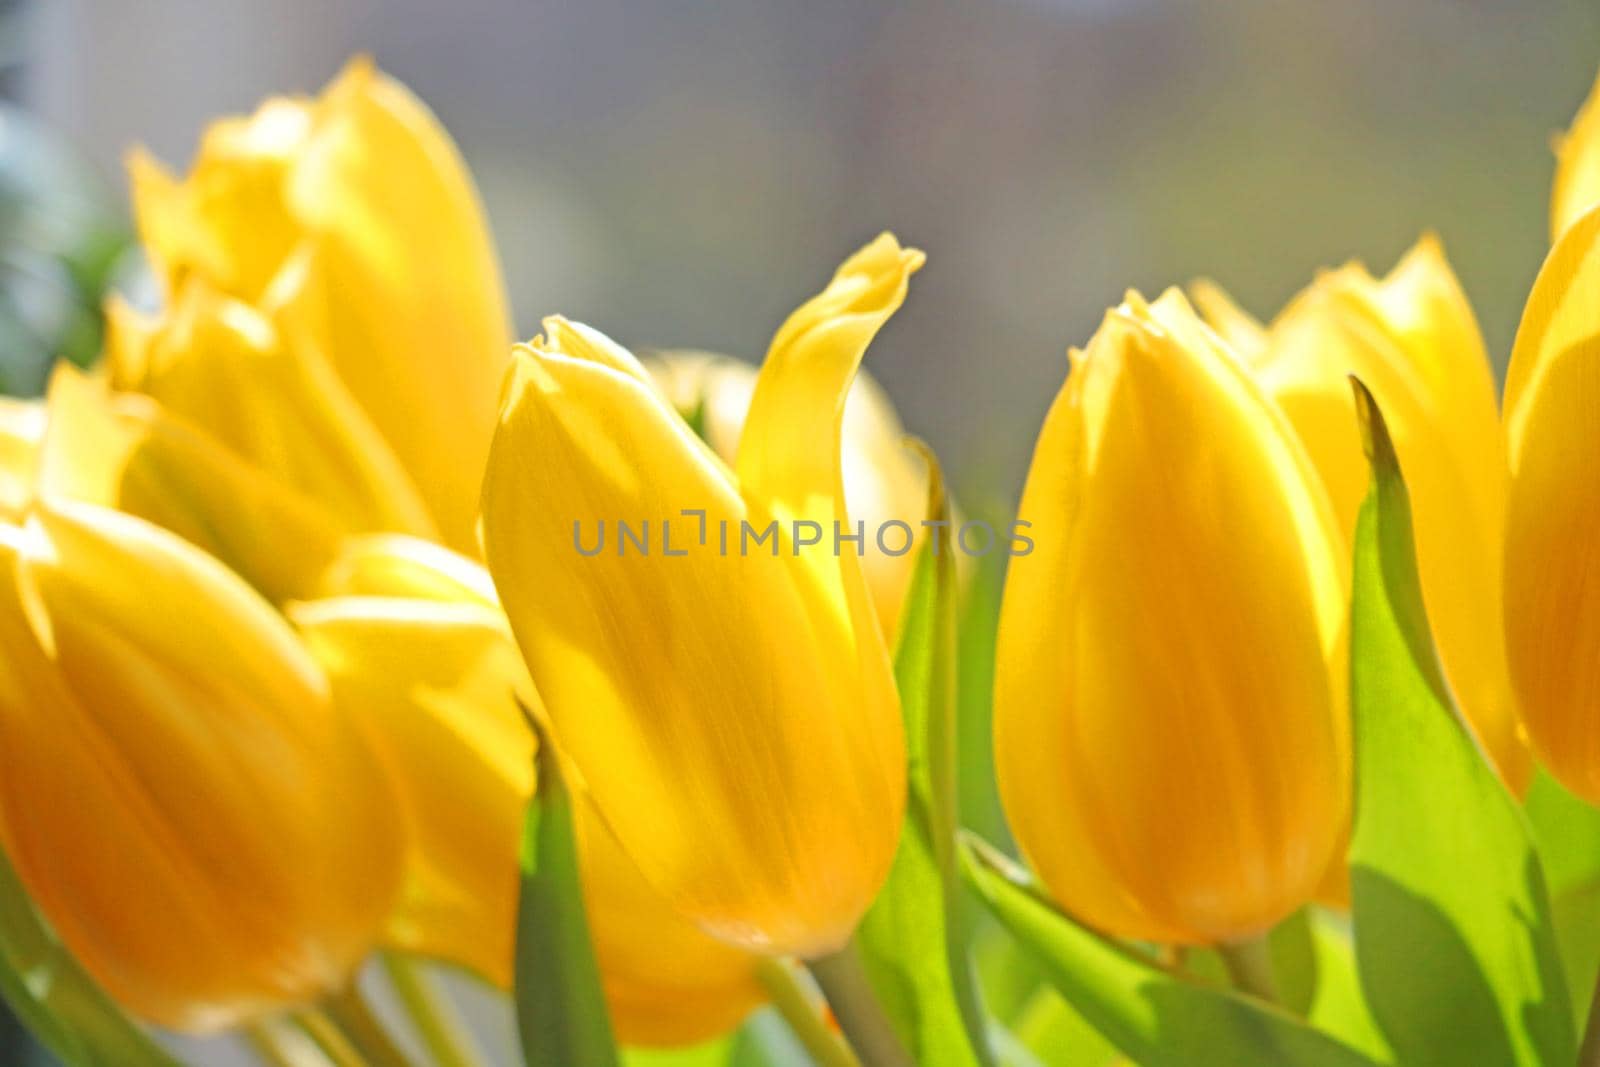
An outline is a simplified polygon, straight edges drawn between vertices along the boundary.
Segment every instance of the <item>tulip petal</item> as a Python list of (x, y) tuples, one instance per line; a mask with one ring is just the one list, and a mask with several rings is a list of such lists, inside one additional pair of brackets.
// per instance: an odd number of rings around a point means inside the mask
[(500, 611), (480, 604), (354, 596), (290, 605), (289, 614), (331, 680), (337, 704), (362, 724), (398, 783), (412, 838), (411, 875), (389, 933), (399, 947), (464, 963), (502, 988), (509, 987), (515, 886), (514, 872), (522, 804), (532, 791), (532, 738), (517, 706), (518, 689), (527, 701), (530, 685)]
[(314, 132), (288, 181), (285, 196), (310, 238), (305, 269), (271, 296), (294, 326), (321, 340), (335, 369), (416, 482), (449, 546), (476, 554), (475, 519), (482, 466), (494, 428), (498, 390), (511, 344), (510, 319), (484, 214), (464, 164), (432, 113), (401, 85), (374, 70), (369, 60), (353, 61), (313, 106)]
[[(198, 426), (244, 458), (310, 496), (352, 530), (390, 530), (431, 535), (434, 530), (428, 511), (399, 462), (313, 345), (291, 343), (270, 320), (246, 304), (222, 294), (198, 277), (186, 283), (168, 317), (151, 333), (139, 359), (110, 365), (114, 386), (146, 394)], [(136, 343), (112, 344), (112, 355), (131, 353)], [(127, 316), (111, 319), (115, 331)]]
[(49, 426), (41, 449), (39, 481), (41, 493), (117, 508), (166, 528), (227, 563), (273, 602), (310, 594), (321, 571), (335, 557), (347, 532), (317, 503), (281, 483), (142, 396), (110, 394), (102, 384), (62, 364), (52, 377), (47, 403)]
[(0, 520), (15, 521), (25, 511), (34, 494), (40, 453), (46, 430), (47, 418), (44, 407), (40, 402), (0, 398)]
[(470, 602), (498, 611), (498, 603), (491, 578), (481, 565), (430, 541), (397, 534), (376, 534), (349, 538), (320, 578), (319, 596), (397, 597), (455, 603)]
[(1532, 769), (1512, 694), (1499, 619), (1506, 466), (1490, 365), (1473, 313), (1435, 237), (1426, 234), (1381, 281), (1354, 264), (1324, 275), (1292, 302), (1274, 324), (1269, 344), (1255, 369), (1263, 388), (1287, 413), (1325, 484), (1348, 540), (1367, 485), (1346, 376), (1357, 374), (1385, 406), (1413, 488), (1424, 590), (1446, 669), (1467, 717), (1512, 789), (1525, 789)]
[[(357, 572), (372, 595), (342, 596), (289, 606), (289, 613), (331, 679), (337, 703), (364, 724), (398, 784), (413, 836), (411, 876), (388, 933), (398, 947), (466, 965), (501, 987), (510, 986), (517, 855), (524, 808), (533, 792), (533, 738), (517, 705), (540, 707), (499, 607), (481, 602), (470, 588), (446, 589), (460, 562), (431, 560), (414, 544), (369, 538)], [(686, 1044), (725, 1032), (763, 997), (753, 978), (753, 957), (713, 940), (675, 912), (651, 889), (581, 795), (576, 806), (585, 903), (613, 1023), (622, 1039), (635, 1044)], [(434, 583), (418, 581), (431, 562), (448, 562)], [(376, 564), (386, 550), (398, 561), (386, 571)], [(429, 599), (399, 599), (397, 589)]]
[(1592, 651), (1600, 645), (1600, 584), (1594, 580), (1595, 539), (1600, 529), (1600, 467), (1594, 460), (1596, 397), (1600, 397), (1600, 312), (1591, 296), (1600, 284), (1600, 212), (1592, 212), (1564, 231), (1542, 268), (1524, 310), (1506, 379), (1505, 428), (1511, 483), (1507, 512), (1505, 588), (1505, 620), (1511, 673), (1528, 731), (1542, 759), (1563, 785), (1592, 802), (1600, 802), (1600, 733), (1594, 729), (1594, 709), (1600, 705), (1600, 665)]
[(1566, 230), (1600, 201), (1600, 77), (1581, 106), (1569, 130), (1555, 141), (1557, 164), (1552, 191), (1550, 227), (1550, 243), (1555, 244)]
[[(929, 534), (919, 525), (930, 476), (922, 457), (904, 444), (904, 429), (889, 397), (864, 369), (856, 374), (846, 401), (842, 432), (842, 465), (847, 510), (856, 522), (864, 522), (869, 535), (861, 557), (861, 565), (883, 633), (892, 640), (898, 630), (919, 553)], [(724, 461), (734, 462), (757, 377), (757, 368), (733, 358), (699, 351), (656, 352), (645, 364), (652, 381)], [(891, 521), (905, 522), (911, 529), (910, 547), (901, 550), (902, 533), (891, 531), (880, 546), (875, 532)]]
[(1255, 363), (1268, 346), (1268, 332), (1261, 322), (1237, 305), (1226, 291), (1208, 279), (1199, 279), (1188, 286), (1188, 296), (1207, 324), (1221, 336), (1223, 340), (1250, 363)]

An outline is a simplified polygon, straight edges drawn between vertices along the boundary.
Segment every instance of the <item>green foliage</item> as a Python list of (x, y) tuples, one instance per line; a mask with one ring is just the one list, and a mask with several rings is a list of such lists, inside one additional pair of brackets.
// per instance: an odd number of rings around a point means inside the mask
[(1576, 1041), (1543, 872), (1527, 822), (1457, 714), (1430, 638), (1415, 561), (1408, 495), (1385, 424), (1369, 393), (1355, 385), (1374, 479), (1355, 531), (1351, 633), (1352, 707), (1356, 772), (1355, 821), (1350, 853), (1355, 948), (1360, 980), (1373, 1016), (1402, 1064), (1567, 1064), (1576, 1057)]
[(538, 735), (535, 797), (529, 802), (524, 831), (516, 931), (514, 994), (523, 1061), (530, 1067), (568, 1067), (575, 1064), (616, 1067), (618, 1060), (597, 965), (589, 936), (580, 878), (572, 799), (548, 739), (530, 714), (529, 721)]
[[(985, 1039), (984, 1015), (967, 949), (969, 936), (963, 912), (956, 846), (956, 635), (958, 587), (953, 549), (936, 552), (930, 538), (920, 554), (903, 613), (895, 666), (905, 729), (909, 767), (907, 811), (897, 854), (888, 881), (858, 930), (858, 939), (870, 980), (907, 1048), (924, 1067), (988, 1067), (994, 1063)], [(929, 518), (948, 521), (950, 512), (936, 460), (924, 449), (931, 475)]]
[(1374, 1061), (1274, 1005), (1168, 971), (1150, 959), (1082, 927), (1056, 909), (1020, 869), (978, 839), (968, 837), (963, 850), (965, 875), (990, 909), (1020, 943), (1034, 955), (1055, 987), (1100, 1034), (1143, 1067), (1372, 1067)]
[(103, 332), (101, 302), (131, 245), (131, 236), (109, 196), (75, 154), (15, 109), (0, 103), (0, 394), (35, 395), (42, 390), (51, 364), (60, 357), (85, 366), (99, 356)]

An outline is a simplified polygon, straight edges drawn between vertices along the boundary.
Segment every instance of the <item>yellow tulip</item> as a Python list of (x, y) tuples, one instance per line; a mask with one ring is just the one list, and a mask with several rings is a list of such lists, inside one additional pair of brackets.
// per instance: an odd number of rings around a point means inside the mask
[(1492, 373), (1476, 320), (1436, 238), (1427, 235), (1380, 281), (1356, 263), (1325, 273), (1288, 305), (1266, 331), (1254, 325), (1213, 286), (1195, 294), (1212, 325), (1241, 353), (1261, 389), (1285, 413), (1317, 467), (1349, 545), (1369, 480), (1347, 375), (1356, 374), (1376, 396), (1391, 429), (1412, 497), (1423, 595), (1445, 671), (1463, 713), (1507, 784), (1520, 793), (1531, 779), (1531, 761), (1511, 687), (1500, 608), (1507, 471)]
[[(484, 486), (483, 532), (489, 567), (561, 745), (581, 774), (601, 815), (653, 887), (703, 928), (726, 941), (760, 951), (817, 957), (842, 947), (886, 875), (897, 841), (905, 788), (904, 743), (890, 663), (856, 553), (830, 535), (856, 531), (845, 507), (841, 468), (841, 424), (845, 397), (868, 342), (901, 302), (922, 256), (885, 234), (848, 260), (823, 292), (796, 311), (778, 332), (756, 384), (732, 472), (662, 399), (634, 357), (595, 331), (557, 319), (546, 320), (547, 335), (517, 349)], [(622, 520), (655, 524), (656, 553), (583, 555), (574, 533)], [(741, 535), (771, 531), (776, 539), (753, 546)], [(807, 548), (808, 521), (827, 532)]]
[[(863, 370), (852, 385), (845, 406), (842, 455), (845, 496), (849, 514), (872, 530), (891, 520), (916, 522), (926, 506), (928, 471), (920, 455), (904, 444), (904, 429), (887, 394)], [(733, 358), (698, 352), (668, 352), (643, 362), (652, 379), (684, 418), (698, 418), (706, 441), (724, 462), (733, 465), (757, 375), (755, 367)], [(899, 552), (900, 542), (894, 541), (887, 552), (870, 538), (862, 555), (862, 567), (883, 633), (893, 641), (920, 547), (925, 543), (928, 531), (918, 526), (909, 551)]]
[(377, 937), (398, 886), (402, 840), (384, 775), (352, 723), (335, 713), (326, 679), (279, 615), (224, 567), (178, 538), (138, 519), (84, 504), (40, 502), (24, 525), (0, 526), (0, 825), (7, 850), (32, 898), (77, 958), (127, 1008), (149, 1021), (186, 1032), (223, 1029), (262, 1013), (312, 999), (345, 982)]
[(1171, 290), (1151, 306), (1134, 294), (1109, 314), (1085, 351), (1072, 353), (1072, 369), (1041, 430), (1020, 508), (1035, 548), (1011, 560), (998, 637), (995, 717), (997, 775), (1006, 812), (1024, 853), (1058, 901), (1079, 919), (1116, 935), (1166, 942), (1210, 943), (1256, 936), (1311, 898), (1346, 823), (1349, 770), (1343, 642), (1347, 567), (1332, 509), (1292, 428), (1216, 335), (1204, 327), (1180, 293)]
[(1566, 134), (1556, 140), (1557, 165), (1552, 194), (1550, 232), (1552, 243), (1556, 242), (1563, 232), (1600, 201), (1600, 80), (1596, 81)]
[(221, 120), (206, 132), (192, 173), (180, 182), (143, 153), (131, 159), (136, 214), (142, 238), (175, 297), (196, 274), (218, 291), (272, 312), (291, 344), (317, 347), (414, 482), (447, 544), (475, 554), (474, 524), (480, 472), (494, 426), (496, 398), (512, 337), (496, 259), (471, 179), (446, 134), (420, 100), (358, 58), (315, 100), (273, 98), (250, 117)]
[(1592, 802), (1600, 803), (1600, 732), (1595, 726), (1600, 697), (1600, 588), (1591, 577), (1600, 530), (1600, 467), (1593, 459), (1600, 435), (1592, 401), (1600, 390), (1600, 308), (1592, 297), (1600, 283), (1600, 211), (1585, 215), (1562, 233), (1536, 279), (1516, 337), (1505, 386), (1505, 439), (1510, 475), (1505, 564), (1505, 627), (1512, 678), (1528, 732), (1540, 757), (1563, 785)]
[[(412, 831), (411, 876), (389, 933), (395, 946), (464, 964), (504, 988), (511, 980), (518, 849), (523, 811), (533, 791), (533, 739), (516, 704), (539, 706), (485, 571), (446, 550), (399, 536), (353, 542), (328, 575), (329, 598), (291, 606), (290, 613), (333, 681), (336, 700), (367, 725), (398, 786)], [(715, 941), (678, 915), (649, 887), (581, 797), (578, 809), (582, 874), (590, 925), (614, 1026), (622, 1040), (632, 1044), (682, 1046), (728, 1031), (763, 998), (750, 955)]]

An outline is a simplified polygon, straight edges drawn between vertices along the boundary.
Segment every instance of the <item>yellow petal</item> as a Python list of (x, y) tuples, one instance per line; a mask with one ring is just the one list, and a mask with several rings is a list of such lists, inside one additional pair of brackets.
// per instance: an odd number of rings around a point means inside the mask
[(360, 60), (351, 64), (314, 105), (313, 133), (286, 186), (287, 201), (310, 239), (304, 275), (275, 295), (296, 328), (315, 339), (418, 486), (447, 545), (476, 555), (475, 521), (481, 472), (495, 424), (497, 400), (511, 342), (510, 321), (488, 228), (469, 175), (447, 135), (424, 105), (399, 84)]
[[(491, 572), (561, 744), (586, 781), (601, 814), (650, 883), (680, 910), (718, 937), (762, 951), (818, 954), (842, 945), (886, 874), (896, 840), (904, 786), (899, 716), (880, 636), (870, 614), (852, 615), (842, 594), (826, 590), (824, 567), (793, 554), (786, 535), (779, 556), (760, 546), (740, 553), (741, 522), (763, 532), (774, 515), (760, 497), (737, 490), (726, 468), (641, 378), (606, 358), (589, 361), (536, 343), (518, 353), (484, 487), (484, 538)], [(583, 553), (603, 520), (614, 539), (617, 520), (651, 522), (653, 553)], [(864, 346), (871, 329), (833, 334)], [(848, 369), (835, 376), (839, 404), (849, 383)], [(728, 554), (717, 551), (722, 529), (729, 530)], [(682, 516), (685, 508), (704, 510), (704, 519)]]
[(1565, 786), (1593, 802), (1600, 802), (1600, 733), (1594, 729), (1594, 710), (1600, 703), (1600, 584), (1593, 579), (1596, 539), (1600, 537), (1600, 467), (1594, 460), (1600, 426), (1594, 419), (1594, 398), (1600, 395), (1600, 312), (1592, 296), (1600, 282), (1600, 212), (1584, 216), (1561, 235), (1535, 281), (1517, 334), (1506, 382), (1505, 427), (1510, 476), (1505, 559), (1505, 631), (1512, 678), (1528, 732), (1542, 760)]
[[(469, 966), (502, 988), (510, 985), (518, 847), (524, 807), (532, 793), (532, 739), (515, 701), (535, 707), (537, 700), (501, 613), (467, 596), (456, 600), (338, 597), (291, 607), (291, 615), (333, 680), (336, 699), (369, 727), (401, 791), (413, 833), (412, 878), (389, 931), (395, 945)], [(716, 942), (676, 913), (652, 890), (581, 798), (577, 809), (583, 880), (588, 917), (614, 1026), (622, 1039), (633, 1044), (689, 1044), (729, 1030), (762, 998), (749, 955)]]
[(381, 534), (348, 538), (320, 578), (319, 596), (398, 597), (455, 603), (472, 602), (498, 611), (498, 603), (491, 578), (481, 565), (432, 542), (403, 535)]
[(1236, 304), (1221, 286), (1207, 279), (1200, 279), (1189, 285), (1188, 294), (1195, 308), (1209, 326), (1237, 353), (1253, 364), (1267, 347), (1268, 330), (1255, 318)]
[(1258, 934), (1311, 898), (1346, 819), (1349, 766), (1342, 636), (1346, 593), (1344, 554), (1328, 503), (1289, 425), (1175, 291), (1150, 308), (1136, 296), (1109, 314), (1049, 410), (1019, 512), (1036, 547), (1011, 561), (999, 633), (995, 708), (997, 776), (1011, 827), (1050, 891), (1073, 915), (1114, 934), (1158, 941), (1207, 942)]
[(683, 1048), (732, 1031), (766, 996), (755, 975), (755, 956), (711, 938), (676, 912), (653, 890), (584, 797), (578, 797), (577, 822), (587, 915), (611, 1020), (619, 1040), (631, 1046)]
[(271, 98), (252, 116), (217, 120), (204, 133), (192, 173), (181, 182), (141, 149), (128, 158), (136, 221), (147, 250), (174, 293), (193, 272), (249, 302), (259, 297), (303, 234), (285, 197), (285, 185), (311, 134), (311, 106), (303, 100)]
[(1558, 240), (1564, 231), (1600, 201), (1600, 80), (1597, 81), (1575, 116), (1571, 128), (1555, 142), (1557, 163), (1552, 192), (1550, 228), (1552, 245)]
[(460, 962), (504, 988), (510, 985), (516, 885), (515, 868), (523, 805), (532, 792), (532, 738), (515, 703), (519, 688), (528, 700), (525, 673), (499, 610), (479, 604), (378, 597), (342, 597), (291, 606), (290, 615), (332, 680), (336, 702), (365, 726), (397, 783), (413, 841), (408, 884), (389, 932), (399, 947)]
[[(795, 311), (779, 329), (758, 376), (740, 442), (736, 469), (743, 494), (762, 501), (780, 518), (808, 520), (856, 534), (864, 517), (849, 514), (842, 450), (844, 410), (851, 385), (870, 341), (904, 300), (909, 278), (925, 261), (921, 251), (903, 248), (886, 232), (843, 263), (825, 290)], [(886, 667), (885, 631), (893, 633), (894, 626), (879, 628), (858, 553), (849, 550), (834, 552), (822, 547), (799, 556), (814, 582), (807, 600), (816, 611), (827, 601), (846, 606), (854, 645), (855, 667), (840, 663), (837, 669), (854, 674), (870, 708), (895, 707), (898, 703)], [(879, 721), (868, 724), (880, 733), (873, 746), (887, 752), (900, 749), (899, 733)], [(863, 538), (876, 539), (876, 527)]]
[(1500, 617), (1506, 463), (1499, 433), (1494, 384), (1485, 347), (1470, 308), (1436, 238), (1425, 236), (1381, 282), (1354, 264), (1324, 275), (1292, 302), (1274, 324), (1267, 348), (1254, 365), (1261, 386), (1287, 413), (1324, 481), (1348, 540), (1369, 481), (1347, 376), (1355, 373), (1377, 397), (1393, 433), (1412, 497), (1424, 599), (1446, 673), (1465, 715), (1510, 786), (1525, 789), (1532, 770), (1511, 690)]
[(34, 495), (40, 451), (48, 422), (44, 407), (40, 402), (0, 397), (0, 520), (15, 521), (23, 514)]
[(145, 342), (117, 337), (130, 318), (126, 313), (111, 318), (112, 354), (111, 379), (116, 388), (150, 396), (256, 466), (312, 498), (350, 530), (365, 531), (393, 530), (428, 536), (435, 532), (426, 507), (404, 469), (312, 343), (290, 341), (274, 322), (249, 305), (224, 295), (198, 276), (185, 283), (171, 309), (154, 329), (137, 327)]
[(145, 1019), (180, 1030), (211, 1031), (314, 997), (343, 983), (376, 938), (397, 886), (401, 843), (386, 780), (352, 725), (334, 713), (324, 678), (279, 616), (220, 564), (173, 536), (135, 518), (87, 505), (41, 501), (28, 525), (0, 530), (0, 622), (7, 654), (0, 672), (0, 807), (8, 848), (30, 893), (74, 954), (119, 1001)]
[[(869, 534), (860, 562), (881, 627), (890, 640), (894, 639), (917, 557), (929, 534), (920, 524), (927, 493), (928, 470), (918, 454), (904, 445), (904, 429), (886, 392), (863, 370), (852, 384), (844, 410), (842, 462), (847, 509), (854, 521), (864, 521)], [(730, 357), (701, 352), (674, 351), (662, 353), (644, 364), (654, 382), (682, 416), (699, 419), (701, 434), (724, 461), (733, 464), (756, 379), (756, 368)], [(904, 552), (899, 532), (886, 533), (887, 552), (876, 537), (876, 530), (893, 520), (908, 523), (914, 535)]]
[(316, 502), (282, 483), (143, 396), (111, 393), (105, 385), (63, 364), (54, 371), (47, 400), (48, 426), (39, 461), (39, 483), (43, 493), (115, 508), (162, 526), (222, 560), (274, 602), (311, 594), (322, 572), (336, 556), (348, 531)]

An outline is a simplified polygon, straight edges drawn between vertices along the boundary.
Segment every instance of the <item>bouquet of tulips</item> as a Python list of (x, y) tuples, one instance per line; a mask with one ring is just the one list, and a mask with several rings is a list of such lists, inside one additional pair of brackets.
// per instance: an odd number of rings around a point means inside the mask
[[(1600, 1024), (1589, 1004), (1600, 967), (1600, 465), (1600, 102), (1587, 104), (1559, 149), (1550, 253), (1528, 299), (1499, 404), (1484, 341), (1437, 238), (1426, 236), (1383, 278), (1352, 264), (1320, 275), (1270, 323), (1257, 322), (1210, 282), (1122, 301), (1063, 369), (1016, 515), (996, 524), (955, 506), (931, 451), (911, 438), (860, 365), (924, 258), (886, 233), (862, 247), (780, 325), (760, 368), (702, 352), (633, 353), (595, 328), (556, 316), (515, 346), (492, 243), (468, 173), (436, 119), (404, 87), (357, 59), (316, 99), (284, 98), (210, 127), (185, 177), (136, 152), (130, 160), (135, 221), (162, 295), (153, 308), (109, 298), (102, 355), (88, 371), (58, 364), (43, 398), (0, 405), (0, 995), (63, 1064), (153, 1067), (247, 1054), (268, 1065), (629, 1067), (1057, 1067), (1329, 1067), (1600, 1064)], [(975, 683), (1011, 839), (987, 841), (960, 826), (957, 771)], [(498, 1011), (507, 1031), (463, 1025), (463, 1004)]]

